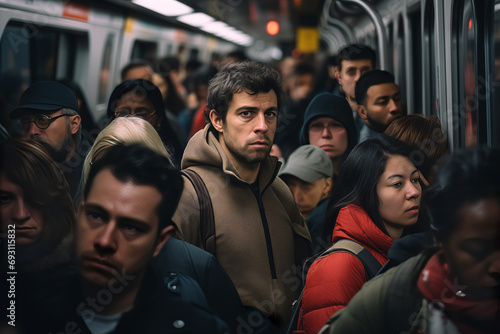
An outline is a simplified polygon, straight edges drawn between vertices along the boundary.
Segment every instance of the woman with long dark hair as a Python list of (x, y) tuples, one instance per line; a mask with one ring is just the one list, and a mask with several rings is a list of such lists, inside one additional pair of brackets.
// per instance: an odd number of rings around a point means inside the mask
[[(401, 141), (382, 135), (379, 139), (369, 139), (355, 147), (342, 165), (337, 182), (331, 196), (325, 222), (324, 232), (334, 244), (343, 239), (348, 239), (357, 243), (367, 250), (381, 266), (387, 261), (387, 253), (393, 241), (401, 236), (404, 228), (416, 223), (419, 213), (421, 194), (420, 173), (408, 157), (411, 151)], [(302, 300), (302, 318), (299, 322), (299, 328), (308, 333), (317, 333), (330, 316), (345, 306), (366, 281), (365, 269), (361, 261), (352, 254), (344, 252), (334, 252), (316, 260), (309, 270)]]

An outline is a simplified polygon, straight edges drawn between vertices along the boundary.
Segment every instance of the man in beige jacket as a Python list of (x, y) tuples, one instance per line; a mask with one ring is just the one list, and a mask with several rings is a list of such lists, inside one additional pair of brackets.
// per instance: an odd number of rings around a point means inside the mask
[[(287, 323), (291, 314), (292, 304), (301, 291), (301, 283), (296, 271), (311, 251), (309, 232), (288, 188), (282, 180), (276, 177), (281, 165), (276, 157), (269, 155), (276, 130), (282, 91), (279, 73), (270, 67), (256, 62), (244, 62), (225, 66), (211, 81), (208, 94), (209, 124), (189, 141), (182, 160), (182, 168), (194, 171), (201, 177), (208, 190), (213, 210), (215, 224), (215, 255), (232, 279), (244, 304), (254, 306), (266, 312), (273, 318), (283, 324)], [(204, 246), (206, 241), (200, 232), (200, 213), (199, 198), (191, 182), (186, 180), (179, 207), (173, 219), (178, 237), (200, 247)]]

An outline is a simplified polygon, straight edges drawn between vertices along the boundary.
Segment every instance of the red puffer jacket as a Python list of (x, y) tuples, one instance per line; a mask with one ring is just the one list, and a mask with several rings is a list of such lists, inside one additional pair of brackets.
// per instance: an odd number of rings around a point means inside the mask
[[(318, 333), (329, 318), (339, 310), (347, 305), (350, 300), (361, 288), (366, 281), (365, 271), (363, 265), (354, 255), (342, 252), (336, 252), (315, 261), (309, 269), (303, 295), (301, 314), (298, 325), (298, 333)], [(355, 205), (348, 205), (340, 210), (332, 238), (333, 243), (341, 239), (350, 239), (356, 241), (364, 247), (383, 265), (388, 259), (387, 254), (393, 242), (392, 238), (382, 232), (369, 217), (367, 213), (360, 207)]]

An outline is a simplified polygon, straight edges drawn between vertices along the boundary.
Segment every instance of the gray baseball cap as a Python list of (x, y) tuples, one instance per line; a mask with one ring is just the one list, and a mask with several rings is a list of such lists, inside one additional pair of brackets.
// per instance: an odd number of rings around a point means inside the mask
[(278, 174), (280, 177), (288, 175), (296, 177), (306, 182), (311, 183), (321, 178), (332, 177), (333, 173), (333, 165), (328, 155), (323, 150), (316, 146), (312, 145), (303, 145), (298, 148), (289, 156), (288, 160)]

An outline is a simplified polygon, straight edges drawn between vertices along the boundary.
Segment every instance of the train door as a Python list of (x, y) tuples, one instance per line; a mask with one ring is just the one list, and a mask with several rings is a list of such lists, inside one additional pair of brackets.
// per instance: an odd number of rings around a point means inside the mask
[(488, 117), (488, 145), (499, 147), (500, 145), (500, 0), (496, 0), (489, 5), (493, 7), (493, 11), (487, 11), (494, 14), (490, 17), (490, 21), (486, 25), (489, 29), (487, 36), (488, 50), (487, 55), (491, 57), (488, 63), (490, 69), (486, 72), (489, 74), (489, 80), (487, 82), (491, 83), (490, 91), (492, 98), (492, 103)]
[(453, 15), (453, 26), (456, 51), (457, 55), (454, 60), (455, 69), (458, 74), (454, 97), (454, 129), (458, 140), (454, 141), (455, 147), (470, 149), (483, 144), (491, 145), (498, 144), (499, 116), (498, 109), (499, 93), (495, 91), (500, 89), (500, 81), (495, 64), (496, 60), (500, 56), (497, 50), (500, 28), (500, 20), (499, 1), (484, 1), (462, 0), (455, 1)]

